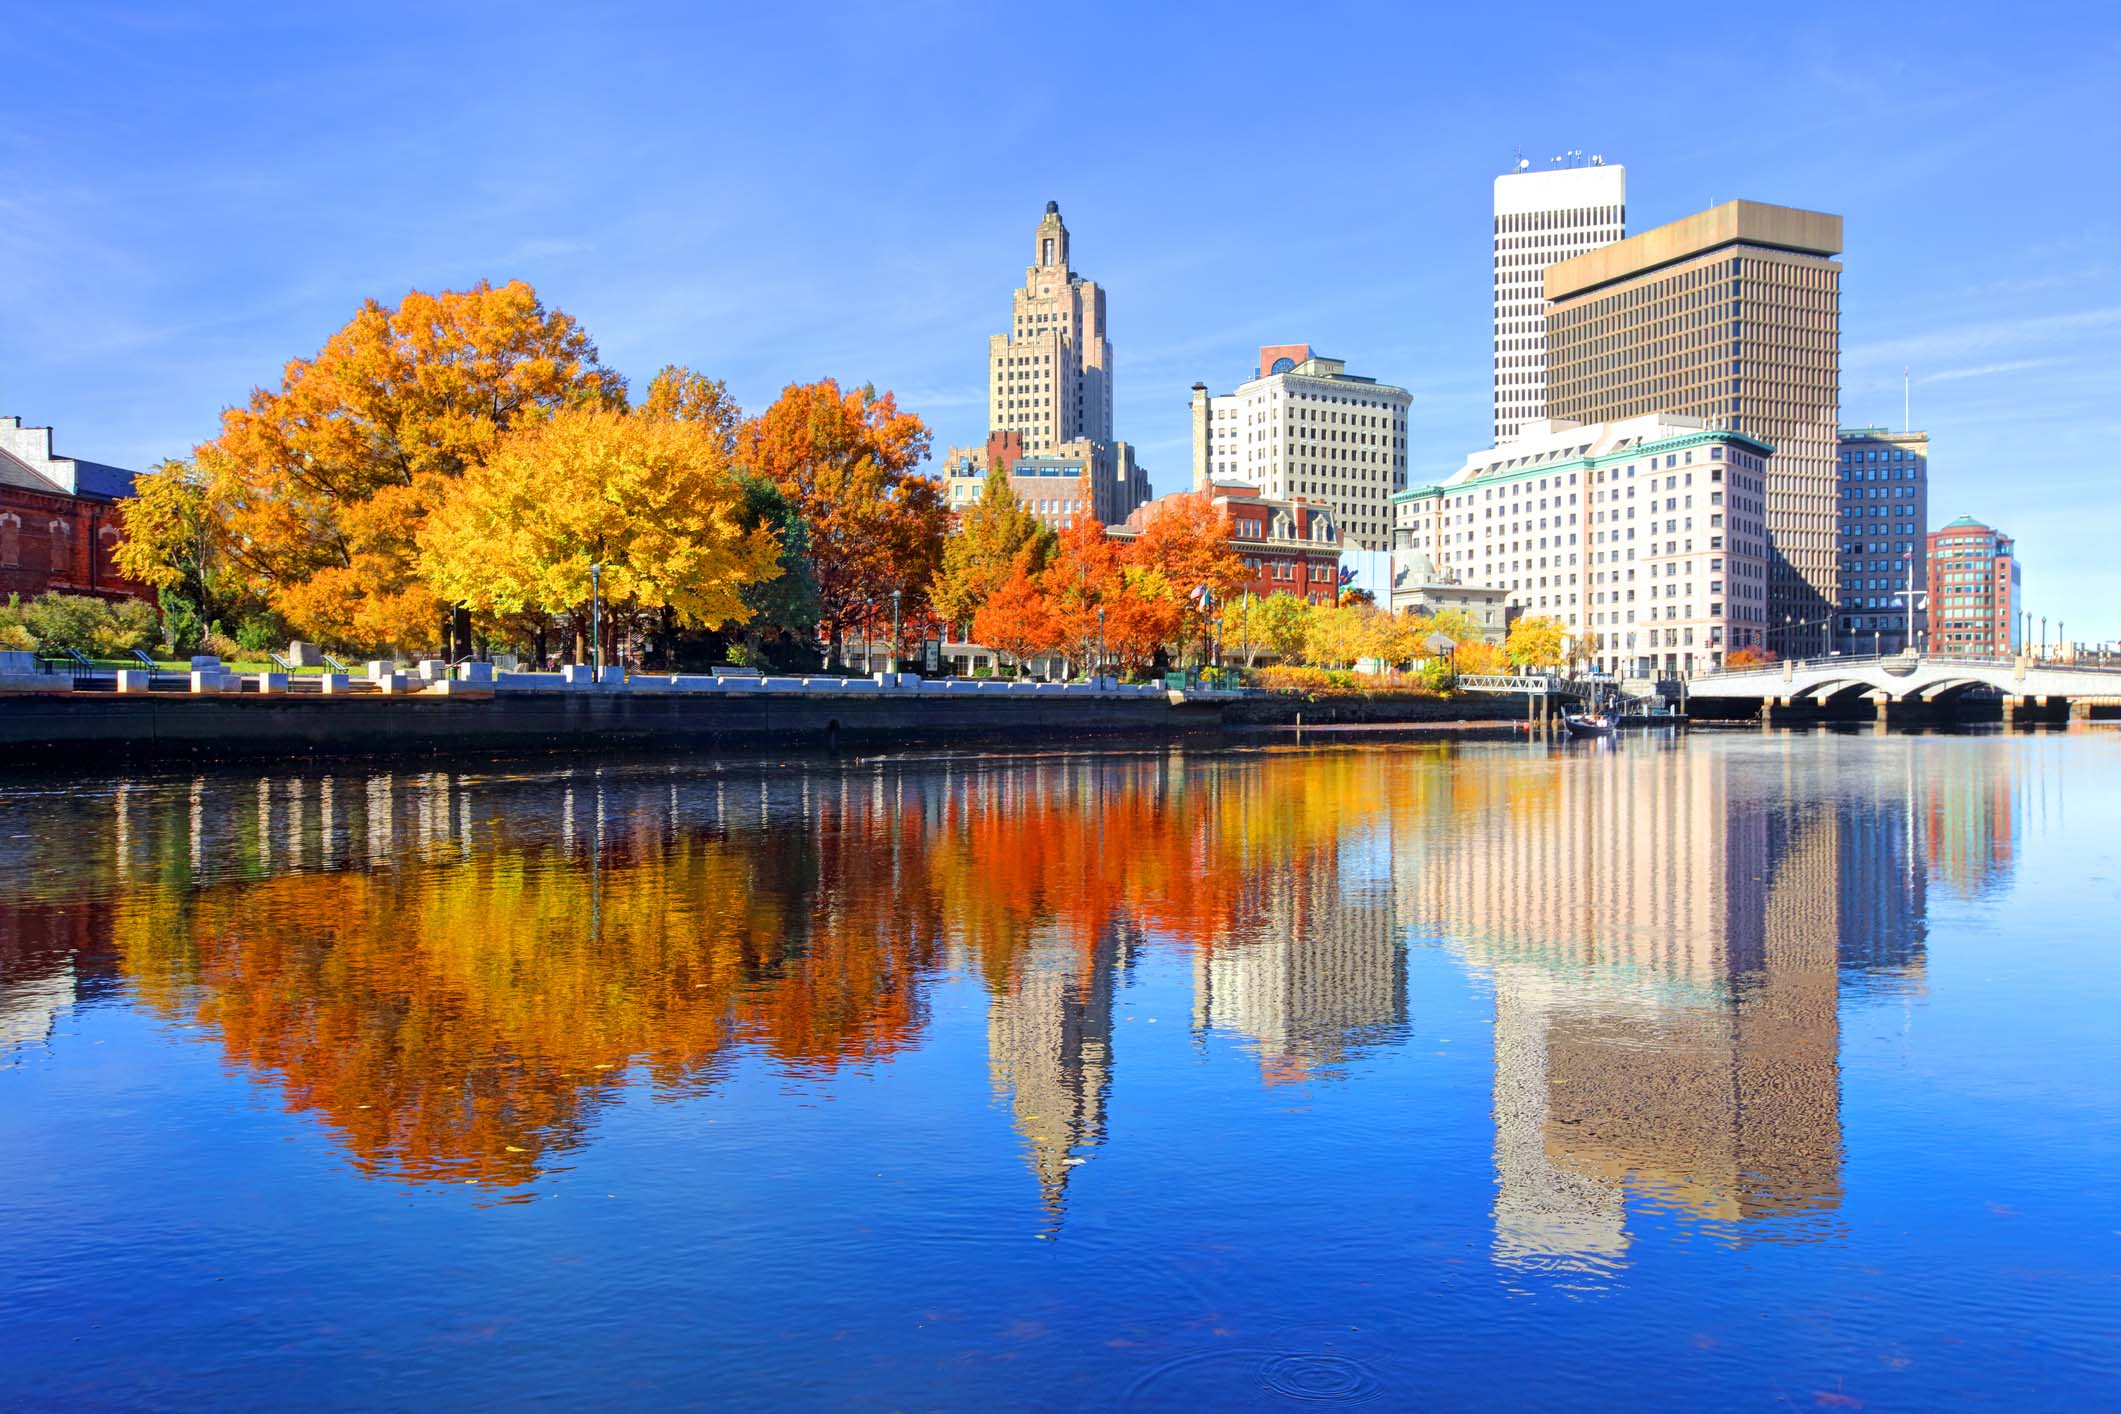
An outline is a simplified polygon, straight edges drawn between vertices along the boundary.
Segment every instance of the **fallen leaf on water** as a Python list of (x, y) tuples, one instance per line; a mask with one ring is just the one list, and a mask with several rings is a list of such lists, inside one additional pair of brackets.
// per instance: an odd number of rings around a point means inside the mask
[(509, 1145), (506, 1146), (507, 1152), (514, 1153), (521, 1153), (528, 1152), (528, 1150), (519, 1146)]

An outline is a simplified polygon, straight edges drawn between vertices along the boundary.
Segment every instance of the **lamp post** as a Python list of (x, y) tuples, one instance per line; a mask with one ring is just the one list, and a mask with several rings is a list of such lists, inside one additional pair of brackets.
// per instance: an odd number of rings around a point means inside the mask
[(1098, 632), (1098, 646), (1095, 675), (1097, 679), (1097, 687), (1102, 690), (1103, 667), (1105, 655), (1105, 632), (1106, 608), (1101, 604), (1097, 610)]
[(889, 658), (890, 671), (895, 676), (899, 671), (901, 591), (895, 588), (891, 593), (893, 611), (892, 628), (893, 634)]
[(591, 651), (594, 682), (600, 684), (602, 680), (601, 671), (600, 596), (600, 581), (601, 565), (593, 562), (589, 568), (592, 588), (592, 600)]

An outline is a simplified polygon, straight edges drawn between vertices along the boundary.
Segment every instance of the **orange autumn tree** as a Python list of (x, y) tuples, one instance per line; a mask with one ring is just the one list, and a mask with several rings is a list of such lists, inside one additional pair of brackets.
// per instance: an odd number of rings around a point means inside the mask
[(1012, 658), (1021, 672), (1031, 658), (1055, 649), (1060, 643), (1060, 629), (1046, 596), (1031, 572), (1032, 556), (1027, 547), (1010, 578), (974, 614), (972, 626), (974, 640)]
[[(1202, 637), (1214, 613), (1245, 580), (1244, 562), (1231, 545), (1231, 517), (1204, 491), (1165, 496), (1148, 509), (1143, 528), (1128, 553), (1128, 563), (1141, 574), (1132, 577), (1142, 594), (1168, 600), (1176, 609), (1172, 639), (1181, 656)], [(1209, 602), (1201, 602), (1204, 589)]]
[(797, 507), (808, 529), (810, 558), (818, 589), (819, 624), (829, 641), (832, 661), (838, 664), (848, 628), (889, 619), (891, 592), (900, 592), (902, 620), (915, 623), (926, 611), (928, 590), (940, 564), (946, 515), (939, 483), (915, 470), (928, 454), (932, 434), (917, 415), (900, 411), (893, 395), (865, 387), (844, 391), (830, 379), (788, 386), (772, 406), (737, 429), (738, 463), (774, 482)]
[(303, 635), (361, 648), (432, 644), (445, 606), (415, 573), (418, 528), (464, 471), (481, 460), (509, 428), (565, 407), (624, 405), (624, 381), (599, 363), (596, 346), (570, 315), (547, 309), (525, 282), (495, 287), (483, 281), (466, 291), (410, 292), (394, 309), (372, 299), (313, 356), (290, 361), (277, 391), (255, 390), (245, 406), (224, 412), (220, 435), (194, 452), (234, 570)]

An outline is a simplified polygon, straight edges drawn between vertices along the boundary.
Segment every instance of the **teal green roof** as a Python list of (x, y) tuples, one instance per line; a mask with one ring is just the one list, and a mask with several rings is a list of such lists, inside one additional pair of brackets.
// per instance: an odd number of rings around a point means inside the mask
[(1990, 529), (1986, 524), (1969, 516), (1960, 516), (1941, 528), (1945, 530), (1964, 529), (1977, 529), (1986, 531)]

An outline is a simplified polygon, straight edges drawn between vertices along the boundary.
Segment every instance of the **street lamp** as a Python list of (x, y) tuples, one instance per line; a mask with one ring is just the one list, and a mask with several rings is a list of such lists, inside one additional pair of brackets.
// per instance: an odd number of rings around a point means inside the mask
[(893, 609), (893, 634), (889, 658), (890, 670), (895, 676), (899, 671), (901, 590), (895, 589), (890, 593)]
[(1101, 604), (1097, 610), (1098, 630), (1098, 648), (1096, 666), (1097, 687), (1102, 688), (1103, 666), (1105, 655), (1105, 632), (1106, 610)]
[(602, 679), (600, 620), (600, 580), (601, 566), (594, 562), (589, 566), (592, 589), (592, 641), (591, 650), (593, 674), (593, 681), (600, 684)]

